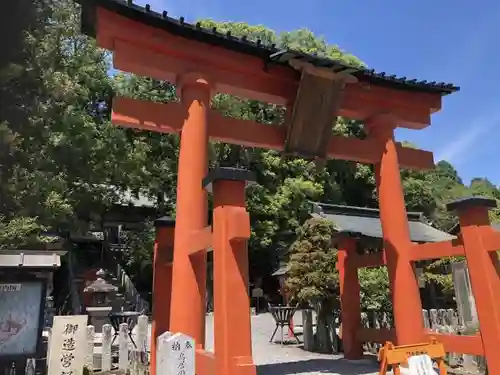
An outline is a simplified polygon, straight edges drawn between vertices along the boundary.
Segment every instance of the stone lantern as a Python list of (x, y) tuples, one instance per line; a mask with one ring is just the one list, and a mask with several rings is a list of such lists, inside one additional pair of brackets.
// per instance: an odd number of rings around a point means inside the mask
[(97, 279), (86, 287), (83, 292), (92, 294), (92, 306), (87, 307), (86, 309), (89, 315), (90, 320), (90, 324), (94, 325), (96, 332), (100, 332), (102, 329), (102, 325), (106, 323), (109, 314), (112, 310), (111, 303), (111, 296), (115, 296), (118, 291), (118, 287), (107, 282), (104, 278), (106, 273), (103, 269), (99, 269), (96, 273)]
[(92, 304), (95, 306), (100, 306), (107, 305), (111, 302), (109, 296), (114, 293), (118, 292), (118, 288), (114, 285), (108, 283), (104, 278), (106, 274), (103, 269), (99, 269), (96, 273), (97, 279), (85, 288), (83, 292), (92, 293)]

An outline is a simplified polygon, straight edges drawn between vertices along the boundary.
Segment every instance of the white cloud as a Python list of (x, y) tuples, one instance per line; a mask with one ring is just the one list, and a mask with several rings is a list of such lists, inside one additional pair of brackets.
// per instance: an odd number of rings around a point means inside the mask
[(500, 114), (488, 117), (484, 117), (476, 121), (472, 121), (469, 125), (465, 126), (466, 130), (462, 132), (456, 137), (445, 144), (443, 148), (436, 154), (436, 161), (445, 160), (451, 163), (456, 164), (466, 160), (466, 158), (472, 156), (475, 150), (479, 150), (482, 146), (480, 142), (477, 142), (481, 136), (494, 126), (500, 125)]

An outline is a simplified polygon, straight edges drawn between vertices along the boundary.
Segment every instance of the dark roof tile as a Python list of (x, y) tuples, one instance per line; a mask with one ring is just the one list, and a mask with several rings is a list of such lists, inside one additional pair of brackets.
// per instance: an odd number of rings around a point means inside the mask
[[(336, 225), (338, 232), (342, 233), (359, 234), (363, 236), (375, 238), (382, 238), (382, 229), (379, 214), (379, 210), (375, 209), (348, 206), (334, 205), (319, 203), (313, 203), (313, 213), (332, 221)], [(437, 242), (450, 240), (455, 237), (447, 233), (434, 228), (426, 222), (425, 218), (422, 213), (418, 212), (407, 212), (411, 241), (418, 242)]]
[(446, 205), (447, 211), (459, 211), (465, 209), (477, 207), (483, 207), (488, 209), (497, 207), (497, 201), (491, 198), (479, 196), (472, 196), (468, 197), (464, 197), (448, 203)]
[(289, 60), (295, 58), (304, 59), (316, 66), (328, 68), (338, 71), (343, 71), (348, 69), (361, 81), (376, 85), (387, 86), (396, 89), (439, 93), (444, 96), (460, 89), (452, 84), (422, 81), (389, 75), (383, 72), (378, 73), (373, 70), (360, 67), (351, 67), (339, 61), (314, 55), (305, 54), (297, 51), (287, 50), (279, 51), (275, 44), (265, 45), (259, 40), (254, 42), (246, 36), (239, 38), (233, 37), (229, 32), (225, 34), (219, 33), (215, 27), (210, 30), (202, 28), (200, 22), (194, 25), (185, 22), (184, 16), (177, 19), (169, 17), (166, 11), (159, 13), (152, 11), (150, 5), (143, 7), (134, 4), (129, 0), (75, 0), (82, 4), (82, 28), (85, 33), (91, 36), (95, 36), (95, 7), (100, 6), (117, 13), (123, 16), (154, 27), (163, 29), (170, 33), (194, 40), (219, 46), (238, 52), (260, 57), (278, 64), (288, 64)]

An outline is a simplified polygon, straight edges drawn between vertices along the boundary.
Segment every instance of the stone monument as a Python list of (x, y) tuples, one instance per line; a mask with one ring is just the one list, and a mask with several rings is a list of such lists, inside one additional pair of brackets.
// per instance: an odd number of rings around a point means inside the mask
[(181, 333), (173, 334), (170, 332), (165, 332), (157, 338), (157, 367), (156, 365), (157, 375), (195, 375), (195, 341), (190, 337)]

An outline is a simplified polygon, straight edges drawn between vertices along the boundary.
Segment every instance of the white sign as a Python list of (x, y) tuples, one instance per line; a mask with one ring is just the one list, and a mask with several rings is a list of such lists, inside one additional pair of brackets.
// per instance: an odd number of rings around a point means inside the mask
[(48, 373), (52, 375), (82, 375), (85, 361), (87, 346), (87, 327), (88, 315), (75, 315), (73, 316), (55, 316), (50, 338), (49, 359)]
[(408, 366), (410, 375), (435, 375), (435, 371), (434, 371), (431, 358), (425, 354), (421, 355), (411, 356), (408, 360)]
[(167, 338), (162, 345), (165, 345), (164, 350), (166, 354), (164, 358), (165, 362), (162, 360), (161, 364), (158, 364), (157, 369), (164, 368), (160, 370), (159, 374), (172, 375), (195, 375), (195, 341), (190, 337), (180, 333), (178, 333)]
[(26, 356), (35, 356), (37, 343), (39, 336), (40, 313), (43, 290), (43, 285), (41, 281), (29, 281), (21, 283), (0, 284), (0, 357), (6, 357), (19, 355)]
[(0, 284), (0, 292), (17, 292), (21, 290), (21, 285), (20, 283), (16, 283), (14, 284)]
[(252, 291), (252, 297), (255, 298), (262, 298), (264, 295), (263, 289), (259, 288), (254, 288)]

